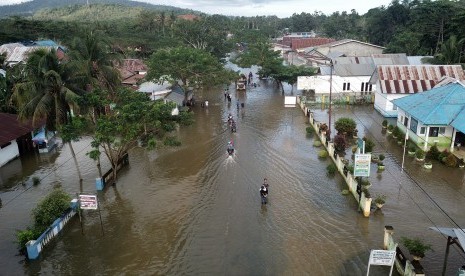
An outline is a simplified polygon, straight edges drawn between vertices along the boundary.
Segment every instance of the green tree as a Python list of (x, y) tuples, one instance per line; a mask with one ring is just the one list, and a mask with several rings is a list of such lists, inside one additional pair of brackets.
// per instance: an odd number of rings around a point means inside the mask
[(428, 58), (427, 61), (433, 64), (456, 64), (460, 63), (462, 59), (463, 49), (465, 41), (465, 38), (458, 40), (456, 36), (451, 36), (447, 41), (441, 44), (440, 51), (432, 58)]
[(158, 81), (168, 80), (174, 83), (181, 80), (181, 85), (185, 92), (186, 100), (189, 86), (195, 87), (199, 86), (206, 87), (218, 85), (230, 82), (231, 75), (230, 71), (225, 69), (223, 65), (212, 55), (204, 50), (188, 47), (177, 47), (170, 49), (162, 49), (154, 53), (148, 62), (149, 72), (148, 70), (147, 79)]
[[(99, 152), (99, 148), (102, 148), (112, 166), (114, 179), (116, 179), (117, 171), (117, 164), (126, 153), (137, 145), (139, 140), (152, 141), (157, 138), (162, 138), (168, 132), (174, 130), (177, 123), (184, 123), (188, 121), (185, 112), (181, 112), (181, 114), (176, 116), (172, 116), (172, 110), (177, 106), (174, 104), (166, 104), (162, 101), (151, 101), (145, 94), (122, 88), (116, 91), (111, 105), (113, 109), (97, 118), (92, 144), (94, 151), (90, 153), (91, 157), (96, 158)], [(105, 101), (107, 97), (103, 95), (102, 100)], [(149, 144), (154, 144), (150, 141)]]
[(356, 129), (356, 123), (353, 119), (349, 118), (339, 118), (335, 123), (335, 129), (337, 130), (338, 134), (341, 134), (346, 135), (352, 137)]

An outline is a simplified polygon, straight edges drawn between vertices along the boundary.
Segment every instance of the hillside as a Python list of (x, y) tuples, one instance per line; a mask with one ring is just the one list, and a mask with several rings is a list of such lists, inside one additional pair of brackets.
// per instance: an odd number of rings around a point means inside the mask
[[(84, 12), (73, 6), (86, 6), (87, 0), (34, 0), (32, 1), (14, 5), (0, 6), (0, 18), (16, 15), (27, 16), (33, 15), (41, 10), (53, 10), (56, 15), (60, 14), (65, 15), (66, 10), (70, 10), (76, 13), (79, 18)], [(91, 6), (95, 4), (115, 4), (120, 7), (123, 6), (141, 9), (148, 9), (162, 11), (173, 11), (176, 13), (192, 13), (193, 11), (170, 6), (156, 5), (128, 0), (88, 0)], [(38, 16), (45, 17), (44, 12), (40, 12)], [(65, 8), (63, 12), (60, 11), (61, 8)], [(120, 18), (126, 18), (129, 16), (124, 16)], [(52, 19), (49, 16), (48, 19)]]

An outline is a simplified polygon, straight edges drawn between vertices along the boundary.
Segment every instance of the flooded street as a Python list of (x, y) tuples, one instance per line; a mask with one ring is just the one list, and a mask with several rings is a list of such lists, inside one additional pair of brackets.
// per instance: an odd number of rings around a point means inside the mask
[[(306, 136), (307, 119), (299, 108), (284, 108), (284, 96), (271, 81), (261, 81), (259, 87), (237, 93), (231, 85), (232, 102), (229, 106), (221, 91), (200, 92), (196, 99), (209, 101), (209, 108), (194, 107), (195, 123), (177, 131), (183, 146), (152, 151), (138, 148), (130, 153), (130, 164), (120, 174), (116, 185), (99, 194), (100, 198), (104, 235), (101, 230), (98, 211), (84, 211), (83, 236), (78, 218), (73, 219), (60, 237), (47, 246), (38, 261), (24, 261), (24, 256), (17, 256), (14, 233), (30, 224), (30, 211), (53, 186), (59, 184), (72, 195), (79, 191), (76, 172), (67, 147), (63, 147), (52, 159), (25, 163), (17, 160), (0, 170), (3, 206), (0, 210), (0, 275), (126, 275), (300, 275), (365, 275), (367, 267), (369, 252), (382, 246), (384, 225), (393, 225), (396, 240), (403, 236), (419, 236), (431, 243), (436, 251), (428, 252), (422, 263), (429, 275), (437, 275), (441, 272), (446, 242), (445, 238), (427, 227), (457, 227), (435, 203), (465, 229), (465, 206), (464, 171), (435, 165), (432, 171), (425, 170), (410, 157), (406, 157), (406, 173), (401, 173), (402, 148), (380, 131), (382, 118), (372, 107), (335, 107), (334, 121), (341, 117), (355, 117), (361, 138), (365, 133), (376, 141), (375, 153), (385, 153), (386, 170), (378, 175), (373, 165), (370, 179), (372, 183), (371, 195), (382, 193), (388, 196), (386, 206), (366, 218), (359, 213), (354, 198), (340, 194), (346, 187), (340, 176), (328, 177), (325, 170), (331, 160), (320, 160), (317, 155), (319, 149), (312, 146), (314, 138)], [(90, 149), (88, 138), (74, 144), (84, 178), (84, 191), (95, 192), (94, 180), (98, 175), (95, 163), (84, 154)], [(465, 262), (462, 254), (451, 247), (448, 268), (449, 276)], [(269, 204), (260, 204), (259, 189), (265, 176), (270, 184)], [(237, 133), (232, 134), (225, 123), (230, 112), (237, 123)], [(226, 154), (226, 146), (229, 140), (234, 140), (236, 152), (231, 158)], [(316, 120), (327, 121), (327, 112), (315, 107)], [(389, 268), (371, 267), (372, 275), (389, 273)], [(41, 184), (33, 187), (29, 178), (34, 175), (43, 178)], [(245, 107), (238, 111), (235, 100), (245, 103)]]

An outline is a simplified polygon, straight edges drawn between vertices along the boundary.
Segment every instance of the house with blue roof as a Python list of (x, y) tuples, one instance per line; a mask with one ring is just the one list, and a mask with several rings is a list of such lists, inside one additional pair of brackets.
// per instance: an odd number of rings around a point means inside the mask
[(409, 139), (425, 150), (435, 144), (439, 147), (448, 149), (453, 153), (457, 146), (465, 145), (465, 85), (458, 81), (454, 81), (421, 93), (414, 94), (401, 98), (393, 100), (393, 104), (397, 107), (398, 112), (397, 121), (397, 125), (404, 133), (408, 133)]

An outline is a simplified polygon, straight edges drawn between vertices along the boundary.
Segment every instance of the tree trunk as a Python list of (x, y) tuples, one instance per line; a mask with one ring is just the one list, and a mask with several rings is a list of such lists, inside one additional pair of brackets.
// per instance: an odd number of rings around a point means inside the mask
[(69, 142), (68, 143), (69, 147), (75, 164), (79, 180), (80, 184), (80, 192), (83, 192), (82, 182), (83, 182), (82, 176), (80, 171), (79, 166), (71, 141)]

